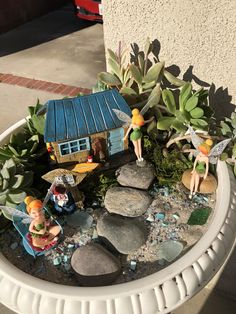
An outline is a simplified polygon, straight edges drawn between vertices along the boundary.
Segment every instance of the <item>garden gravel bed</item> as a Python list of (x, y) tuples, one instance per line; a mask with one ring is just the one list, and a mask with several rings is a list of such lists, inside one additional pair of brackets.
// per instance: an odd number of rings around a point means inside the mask
[[(211, 220), (212, 210), (206, 223), (202, 225), (191, 225), (189, 219), (192, 212), (197, 209), (213, 209), (215, 203), (215, 194), (206, 196), (201, 194), (196, 195), (191, 201), (188, 197), (188, 191), (184, 188), (182, 184), (178, 184), (174, 187), (170, 188), (153, 184), (149, 191), (149, 193), (153, 200), (146, 212), (141, 217), (135, 218), (145, 225), (146, 233), (146, 242), (138, 250), (126, 255), (118, 253), (113, 247), (103, 242), (98, 236), (96, 228), (97, 220), (103, 216), (108, 214), (102, 203), (96, 200), (88, 207), (77, 212), (79, 225), (73, 226), (72, 220), (70, 215), (59, 217), (59, 220), (64, 230), (63, 238), (59, 245), (54, 249), (35, 259), (28, 254), (24, 250), (20, 236), (13, 227), (1, 234), (0, 239), (1, 251), (11, 263), (23, 271), (41, 279), (56, 283), (72, 286), (79, 286), (74, 270), (71, 267), (70, 260), (73, 253), (76, 249), (89, 243), (93, 242), (101, 244), (120, 260), (122, 270), (119, 276), (113, 284), (123, 283), (138, 279), (154, 273), (164, 268), (183, 255), (197, 242), (206, 231)], [(175, 259), (170, 260), (169, 253), (164, 251), (172, 245), (178, 251)]]

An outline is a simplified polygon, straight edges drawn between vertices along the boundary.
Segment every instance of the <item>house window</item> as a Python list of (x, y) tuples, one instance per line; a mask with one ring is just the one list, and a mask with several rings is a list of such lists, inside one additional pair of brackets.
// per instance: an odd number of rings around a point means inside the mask
[(61, 156), (65, 156), (66, 155), (75, 153), (86, 150), (89, 150), (90, 148), (89, 138), (87, 137), (88, 138), (84, 138), (72, 141), (59, 144), (59, 147)]

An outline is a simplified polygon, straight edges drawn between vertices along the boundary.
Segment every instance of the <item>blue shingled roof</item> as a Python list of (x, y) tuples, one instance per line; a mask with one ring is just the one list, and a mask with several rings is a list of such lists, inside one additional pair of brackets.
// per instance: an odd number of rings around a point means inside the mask
[(51, 100), (47, 102), (47, 109), (44, 138), (45, 142), (57, 142), (80, 138), (96, 133), (106, 131), (112, 129), (121, 127), (124, 123), (118, 119), (112, 109), (118, 109), (131, 116), (131, 111), (127, 103), (117, 90), (106, 90), (108, 91), (99, 92), (94, 94), (73, 98), (57, 100)]

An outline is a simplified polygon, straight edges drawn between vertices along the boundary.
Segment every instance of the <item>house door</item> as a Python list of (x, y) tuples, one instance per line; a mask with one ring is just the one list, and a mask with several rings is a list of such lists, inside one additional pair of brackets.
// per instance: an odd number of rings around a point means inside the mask
[(124, 150), (124, 143), (123, 139), (124, 135), (124, 129), (122, 128), (117, 128), (119, 129), (112, 130), (108, 132), (108, 152), (110, 156), (115, 154)]

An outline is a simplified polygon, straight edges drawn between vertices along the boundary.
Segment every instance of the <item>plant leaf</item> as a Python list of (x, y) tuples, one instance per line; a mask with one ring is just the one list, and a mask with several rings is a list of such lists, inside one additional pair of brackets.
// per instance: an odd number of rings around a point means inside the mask
[(144, 48), (144, 53), (146, 57), (150, 52), (151, 50), (151, 44), (150, 39), (151, 38), (147, 37)]
[(24, 188), (29, 187), (32, 185), (33, 181), (33, 172), (31, 171), (25, 171), (23, 177), (23, 181), (21, 185), (22, 189), (24, 186)]
[(172, 127), (178, 132), (183, 132), (187, 130), (187, 127), (184, 126), (183, 123), (179, 122), (181, 121), (176, 120), (172, 123)]
[(110, 68), (110, 72), (113, 74), (115, 74), (120, 80), (121, 82), (122, 80), (121, 70), (119, 65), (118, 62), (112, 59), (108, 59), (108, 64)]
[(116, 54), (110, 49), (108, 47), (107, 51), (110, 59), (115, 60), (113, 61), (118, 61)]
[(160, 97), (161, 97), (161, 93), (160, 84), (158, 83), (152, 91), (148, 98), (148, 102), (147, 103), (150, 108), (151, 108), (159, 103)]
[(18, 204), (24, 201), (25, 196), (26, 198), (26, 193), (23, 191), (18, 190), (18, 191), (15, 192), (11, 191), (8, 195), (9, 200), (15, 204)]
[(32, 119), (33, 126), (37, 131), (39, 134), (44, 135), (45, 121), (45, 120), (44, 116), (40, 116), (34, 115), (30, 118)]
[(208, 125), (208, 124), (205, 120), (201, 119), (196, 119), (192, 118), (194, 119), (190, 119), (190, 122), (194, 125), (198, 127), (203, 127)]
[(8, 143), (8, 147), (12, 152), (15, 157), (20, 157), (20, 155), (14, 147), (9, 144)]
[(190, 98), (192, 90), (192, 86), (189, 82), (185, 84), (181, 89), (179, 97), (180, 110), (183, 111), (184, 111), (185, 105), (188, 99)]
[(195, 96), (192, 95), (187, 101), (185, 105), (185, 110), (189, 112), (195, 108), (197, 106), (198, 102), (198, 98), (199, 97)]
[(155, 86), (156, 84), (156, 82), (154, 81), (151, 82), (143, 84), (143, 88), (144, 90), (149, 89)]
[(144, 58), (143, 57), (139, 52), (138, 57), (138, 62), (140, 70), (143, 75), (144, 72)]
[(131, 64), (129, 68), (132, 75), (134, 79), (137, 83), (139, 85), (143, 84), (142, 83), (142, 76), (138, 67), (133, 64)]
[(162, 98), (170, 113), (175, 114), (176, 108), (176, 106), (174, 96), (172, 92), (173, 91), (171, 91), (167, 89), (166, 89), (162, 91)]
[(5, 205), (7, 196), (5, 195), (7, 194), (0, 194), (0, 205)]
[(10, 174), (7, 168), (5, 167), (3, 167), (0, 172), (3, 179), (9, 180), (10, 178)]
[(175, 115), (177, 119), (178, 122), (182, 123), (182, 124), (186, 122), (186, 120), (185, 116), (180, 110), (176, 110)]
[(204, 113), (203, 109), (198, 107), (190, 111), (190, 114), (192, 118), (198, 119), (202, 117), (203, 117)]
[(125, 87), (125, 86), (121, 88), (119, 92), (122, 94), (131, 95), (137, 95), (136, 91), (133, 89), (129, 87)]
[(11, 188), (16, 189), (18, 189), (21, 185), (24, 179), (24, 176), (22, 175), (18, 175), (20, 174), (16, 175), (12, 178), (11, 179)]
[(147, 83), (154, 81), (156, 82), (161, 71), (164, 66), (165, 63), (164, 62), (160, 62), (158, 63), (157, 63), (151, 66), (151, 67), (148, 71), (146, 75), (144, 76), (143, 81)]
[(157, 129), (162, 130), (166, 130), (170, 129), (170, 126), (171, 128), (173, 122), (175, 121), (175, 117), (163, 117), (159, 118), (159, 119), (157, 123)]
[(117, 86), (121, 85), (121, 83), (119, 79), (114, 75), (108, 72), (100, 72), (98, 75), (98, 79), (104, 83), (109, 86)]
[(177, 78), (176, 77), (166, 70), (164, 70), (164, 75), (167, 80), (172, 84), (176, 86), (183, 86), (186, 82)]

